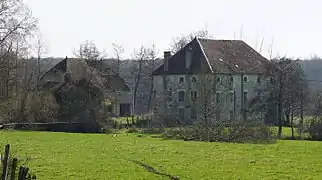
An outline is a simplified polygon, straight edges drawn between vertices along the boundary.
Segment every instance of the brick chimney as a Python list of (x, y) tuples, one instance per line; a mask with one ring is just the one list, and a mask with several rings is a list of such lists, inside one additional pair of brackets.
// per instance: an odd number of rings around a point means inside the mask
[(171, 52), (169, 51), (165, 51), (164, 54), (164, 72), (168, 72), (168, 60), (169, 60), (171, 56)]

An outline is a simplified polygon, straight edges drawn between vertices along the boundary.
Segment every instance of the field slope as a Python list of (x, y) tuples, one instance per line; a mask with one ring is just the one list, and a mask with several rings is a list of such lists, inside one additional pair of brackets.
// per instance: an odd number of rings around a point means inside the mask
[(38, 175), (38, 179), (64, 179), (68, 180), (97, 179), (169, 179), (169, 177), (158, 175), (148, 171), (144, 167), (133, 162), (138, 161), (145, 163), (159, 171), (165, 173), (180, 177), (180, 179), (194, 179), (198, 180), (203, 179), (322, 179), (322, 143), (318, 142), (300, 141), (280, 141), (276, 144), (265, 145), (245, 144), (211, 143), (164, 140), (147, 136), (138, 136), (135, 134), (121, 134), (115, 137), (107, 134), (80, 134), (33, 132), (0, 132), (0, 144), (2, 148), (7, 143), (11, 143), (14, 153), (21, 158), (29, 157), (28, 166)]

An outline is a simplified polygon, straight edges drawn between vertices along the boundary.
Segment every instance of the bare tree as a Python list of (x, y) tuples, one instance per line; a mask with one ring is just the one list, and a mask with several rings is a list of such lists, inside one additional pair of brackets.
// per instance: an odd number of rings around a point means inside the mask
[(38, 91), (39, 82), (41, 74), (41, 62), (43, 57), (42, 57), (47, 51), (45, 44), (45, 43), (42, 38), (41, 34), (38, 34), (37, 37), (35, 46), (37, 55), (37, 65), (36, 69), (37, 67), (36, 74), (37, 72), (36, 79), (36, 87)]
[(180, 50), (184, 47), (192, 40), (196, 37), (205, 38), (210, 38), (212, 37), (209, 33), (207, 28), (190, 33), (191, 34), (180, 36), (182, 37), (173, 38), (171, 43), (170, 46), (171, 52), (174, 54)]
[(120, 72), (121, 61), (122, 62), (121, 60), (124, 52), (124, 48), (122, 46), (115, 43), (112, 44), (113, 47), (114, 55), (116, 59), (116, 66), (115, 64), (116, 68), (115, 66), (116, 70), (115, 71), (118, 76)]
[[(25, 94), (28, 89), (25, 88), (26, 83), (30, 78), (22, 76), (26, 70), (26, 65), (25, 60), (28, 53), (28, 45), (27, 41), (36, 29), (37, 22), (36, 18), (32, 17), (31, 11), (26, 6), (23, 1), (17, 0), (2, 0), (0, 3), (0, 64), (0, 96), (5, 97), (1, 103), (6, 103), (6, 119), (13, 119), (12, 117), (18, 115), (19, 111), (24, 109), (24, 100), (22, 100), (25, 96), (20, 94)], [(1, 89), (4, 90), (3, 92), (1, 95)]]
[[(303, 93), (305, 85), (304, 73), (301, 67), (298, 62), (291, 59), (284, 58), (272, 60), (271, 68), (268, 68), (267, 74), (266, 74), (270, 81), (267, 85), (266, 89), (267, 95), (265, 102), (266, 104), (268, 103), (267, 107), (271, 108), (275, 106), (277, 107), (277, 111), (278, 137), (280, 138), (282, 135), (282, 129), (284, 125), (289, 125), (293, 126), (293, 120), (291, 120), (292, 116), (296, 113), (297, 106), (302, 111), (301, 101), (304, 98)], [(286, 121), (283, 120), (286, 119)]]
[[(196, 110), (199, 116), (198, 118), (202, 123), (205, 127), (207, 127), (213, 122), (216, 120), (217, 107), (215, 104), (216, 88), (216, 86), (214, 82), (215, 79), (213, 74), (200, 74), (196, 77), (198, 77), (198, 83), (197, 88), (198, 86), (197, 93), (199, 94), (197, 104)], [(192, 97), (195, 96), (192, 92)]]
[(134, 57), (133, 57), (136, 62), (135, 69), (135, 80), (133, 90), (133, 100), (132, 113), (135, 113), (136, 105), (137, 105), (138, 91), (142, 76), (143, 71), (143, 67), (144, 63), (148, 58), (149, 57), (149, 53), (148, 49), (142, 46), (139, 49), (134, 52)]
[[(156, 63), (158, 51), (154, 43), (152, 46), (152, 47), (147, 50), (148, 52), (148, 61), (151, 72), (150, 70), (149, 74), (150, 74), (156, 69), (157, 65)], [(149, 96), (147, 104), (147, 112), (150, 112), (151, 108), (151, 104), (153, 91), (153, 76), (150, 75), (149, 78), (150, 83), (149, 86)]]
[(93, 41), (86, 40), (86, 41), (81, 44), (80, 44), (79, 48), (74, 50), (74, 55), (78, 58), (86, 60), (90, 60), (94, 61), (95, 60), (99, 60), (103, 59), (106, 55), (100, 51), (98, 49), (96, 45)]

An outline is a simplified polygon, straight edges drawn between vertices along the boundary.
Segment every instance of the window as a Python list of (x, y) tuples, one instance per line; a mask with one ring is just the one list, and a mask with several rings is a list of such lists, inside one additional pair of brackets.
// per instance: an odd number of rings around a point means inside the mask
[(191, 115), (190, 113), (191, 119), (197, 119), (197, 113), (195, 108), (191, 108), (191, 113), (190, 111)]
[(1, 79), (0, 80), (1, 85), (0, 83), (0, 97), (4, 97), (5, 95), (5, 87), (1, 82)]
[(179, 108), (179, 117), (181, 121), (184, 121), (184, 108)]
[(218, 76), (216, 79), (217, 83), (220, 83), (221, 82), (221, 78)]
[(192, 81), (194, 84), (197, 80), (196, 79), (196, 77), (192, 77)]
[(230, 101), (234, 101), (235, 97), (234, 98), (235, 95), (233, 90), (231, 93), (230, 91)]
[(234, 80), (234, 78), (231, 74), (230, 79), (230, 81), (233, 82)]
[(220, 101), (220, 93), (218, 91), (216, 94), (216, 102), (219, 103)]
[(247, 82), (248, 80), (247, 76), (243, 77), (244, 82)]
[(247, 99), (248, 93), (246, 92), (245, 91), (243, 95), (244, 97), (244, 103), (247, 103)]
[(230, 111), (230, 120), (234, 120), (234, 112), (232, 111)]
[(195, 91), (191, 91), (191, 100), (192, 102), (196, 102), (197, 98), (197, 92)]
[(168, 91), (168, 95), (167, 93), (168, 97), (167, 95), (167, 101), (172, 101), (172, 94), (171, 87)]
[(184, 83), (184, 77), (180, 77), (179, 79), (179, 83)]
[(261, 77), (259, 75), (257, 78), (257, 83), (261, 83)]
[(179, 91), (179, 92), (178, 96), (179, 94), (178, 100), (179, 102), (183, 102), (185, 99), (185, 92), (183, 91)]

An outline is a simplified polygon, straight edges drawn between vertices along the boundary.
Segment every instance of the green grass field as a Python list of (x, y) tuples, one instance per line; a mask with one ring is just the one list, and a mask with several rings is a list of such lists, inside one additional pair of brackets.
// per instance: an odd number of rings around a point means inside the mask
[(0, 144), (2, 148), (7, 142), (12, 145), (14, 154), (21, 158), (30, 157), (28, 165), (40, 180), (59, 179), (67, 180), (96, 179), (123, 179), (127, 180), (136, 179), (170, 179), (149, 172), (142, 167), (129, 160), (137, 160), (150, 165), (159, 171), (180, 177), (180, 179), (193, 179), (197, 180), (204, 179), (322, 179), (322, 142), (304, 141), (279, 141), (275, 144), (262, 145), (258, 144), (240, 144), (218, 143), (192, 142), (169, 140), (165, 140), (145, 135), (141, 137), (136, 134), (128, 134), (122, 133), (115, 137), (110, 134), (76, 134), (41, 132), (6, 132), (0, 131)]

